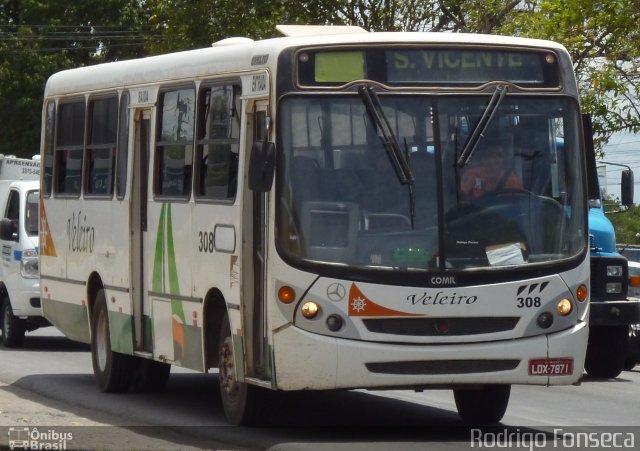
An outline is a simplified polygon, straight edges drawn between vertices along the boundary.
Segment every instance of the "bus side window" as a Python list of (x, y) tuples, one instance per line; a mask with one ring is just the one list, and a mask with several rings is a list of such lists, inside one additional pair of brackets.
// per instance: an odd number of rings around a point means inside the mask
[(46, 114), (44, 136), (44, 159), (43, 163), (44, 179), (43, 193), (46, 198), (51, 195), (53, 184), (53, 171), (54, 149), (54, 143), (56, 119), (56, 106), (54, 100), (49, 100), (46, 105)]
[(162, 196), (189, 198), (191, 190), (191, 174), (192, 170), (195, 110), (195, 91), (189, 88), (162, 92), (160, 106), (160, 123), (156, 144), (156, 194)]
[(87, 146), (87, 156), (86, 193), (90, 195), (112, 196), (113, 188), (115, 153), (118, 113), (118, 104), (117, 95), (107, 98), (91, 100), (89, 104), (89, 136)]
[(130, 117), (129, 108), (129, 93), (125, 91), (121, 94), (119, 110), (117, 140), (116, 179), (116, 195), (118, 199), (124, 198), (126, 190), (127, 178), (127, 167), (129, 154), (128, 150), (129, 128), (129, 121)]
[(83, 98), (82, 100), (59, 105), (58, 131), (55, 152), (55, 169), (54, 180), (57, 194), (72, 194), (79, 195), (81, 189), (82, 167), (84, 148), (85, 103)]
[(234, 200), (237, 189), (237, 175), (238, 171), (240, 118), (239, 111), (239, 89), (232, 85), (206, 87), (201, 90), (199, 100), (198, 137), (196, 155), (197, 169), (196, 196), (207, 199), (226, 200)]

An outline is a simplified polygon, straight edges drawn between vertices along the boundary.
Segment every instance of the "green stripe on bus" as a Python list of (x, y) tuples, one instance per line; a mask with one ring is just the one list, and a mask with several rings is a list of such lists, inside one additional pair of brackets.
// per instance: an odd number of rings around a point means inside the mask
[[(173, 235), (171, 203), (163, 203), (161, 209), (158, 223), (156, 239), (152, 283), (152, 290), (163, 293), (167, 292), (165, 273), (168, 274), (168, 292), (173, 295), (180, 295), (180, 290)], [(198, 363), (184, 361), (190, 360), (193, 352), (187, 344), (186, 320), (182, 301), (172, 298), (171, 303), (171, 331), (174, 348), (174, 358), (177, 363), (190, 367), (196, 366), (202, 368), (201, 345), (198, 345), (199, 352)], [(199, 344), (201, 340), (199, 336), (197, 341)]]
[(46, 298), (43, 302), (43, 309), (47, 318), (55, 327), (64, 332), (67, 337), (73, 340), (86, 343), (90, 343), (90, 335), (88, 313), (86, 306), (57, 301)]
[(110, 337), (112, 350), (116, 352), (132, 355), (133, 353), (133, 325), (131, 315), (113, 311), (109, 311), (108, 314), (109, 319)]

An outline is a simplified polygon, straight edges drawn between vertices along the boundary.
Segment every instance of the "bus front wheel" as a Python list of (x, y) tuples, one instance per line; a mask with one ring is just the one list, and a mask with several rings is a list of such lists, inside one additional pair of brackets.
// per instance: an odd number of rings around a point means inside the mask
[(233, 341), (230, 329), (228, 314), (224, 315), (220, 332), (219, 349), (219, 386), (223, 409), (228, 421), (235, 425), (255, 425), (262, 422), (261, 416), (265, 413), (262, 408), (266, 394), (265, 390), (236, 380), (235, 361), (233, 351)]
[(462, 388), (453, 390), (455, 402), (458, 412), (465, 423), (472, 424), (494, 424), (499, 422), (503, 417), (506, 411), (509, 400), (511, 386), (507, 384), (497, 384), (495, 385), (486, 385), (481, 388), (468, 389)]
[(97, 294), (93, 311), (91, 325), (92, 330), (91, 341), (91, 351), (93, 370), (99, 387), (101, 391), (114, 393), (127, 391), (130, 387), (132, 374), (134, 367), (134, 360), (132, 356), (119, 353), (112, 351), (110, 339), (110, 333), (108, 313), (104, 290), (100, 289)]

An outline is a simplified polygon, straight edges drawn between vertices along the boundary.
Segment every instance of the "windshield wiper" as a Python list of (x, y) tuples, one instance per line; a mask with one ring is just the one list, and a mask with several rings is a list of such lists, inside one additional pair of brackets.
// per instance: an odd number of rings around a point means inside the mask
[(494, 115), (505, 96), (507, 92), (507, 85), (498, 85), (491, 98), (485, 110), (464, 147), (457, 161), (457, 166), (461, 168), (465, 166), (469, 161), (480, 140), (484, 137), (484, 133), (487, 129)]
[(415, 209), (414, 178), (409, 163), (407, 145), (405, 140), (405, 152), (403, 153), (383, 110), (378, 97), (372, 86), (362, 86), (357, 90), (360, 96), (383, 144), (398, 178), (401, 183), (408, 185), (409, 190), (411, 226), (414, 227)]
[(414, 180), (407, 158), (403, 153), (400, 147), (391, 127), (383, 111), (377, 95), (371, 86), (362, 86), (357, 90), (362, 99), (367, 111), (375, 126), (379, 136), (385, 148), (399, 179), (402, 184), (411, 184)]

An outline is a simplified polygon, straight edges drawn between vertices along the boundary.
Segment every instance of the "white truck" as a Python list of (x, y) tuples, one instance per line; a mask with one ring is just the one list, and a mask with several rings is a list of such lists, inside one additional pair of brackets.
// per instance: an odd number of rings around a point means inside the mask
[(25, 333), (50, 324), (42, 316), (39, 280), (38, 257), (38, 241), (39, 187), (40, 162), (38, 158), (26, 159), (0, 155), (0, 302), (2, 342), (7, 347), (18, 347), (23, 344)]

